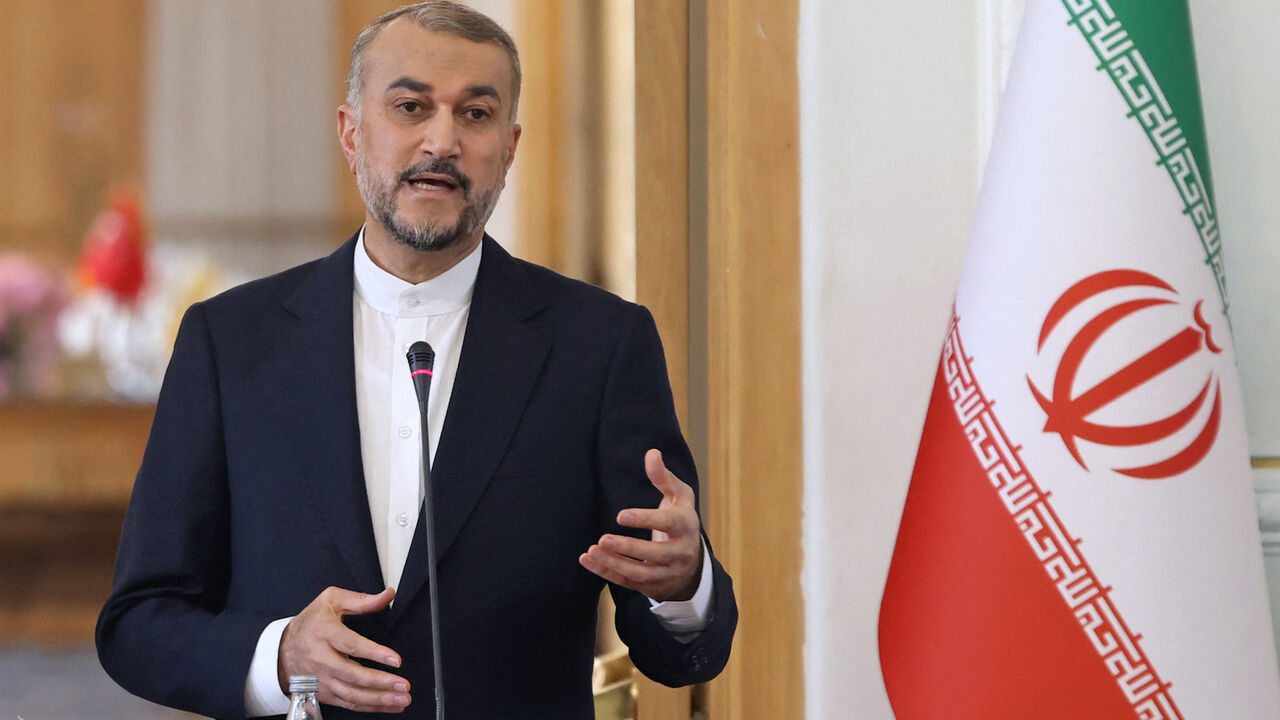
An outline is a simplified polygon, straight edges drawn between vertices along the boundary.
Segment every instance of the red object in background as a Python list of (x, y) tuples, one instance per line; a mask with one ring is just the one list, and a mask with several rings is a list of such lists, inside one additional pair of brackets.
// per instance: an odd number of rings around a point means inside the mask
[(139, 201), (135, 190), (115, 191), (108, 206), (97, 215), (89, 229), (80, 261), (80, 276), (88, 286), (105, 288), (120, 302), (131, 303), (136, 300), (146, 281), (147, 273), (145, 253), (146, 240), (140, 216)]

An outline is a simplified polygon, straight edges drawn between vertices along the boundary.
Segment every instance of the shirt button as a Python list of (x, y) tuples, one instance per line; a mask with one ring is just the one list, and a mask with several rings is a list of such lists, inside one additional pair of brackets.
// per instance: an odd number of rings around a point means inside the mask
[(410, 427), (406, 426), (402, 426), (398, 431), (399, 437), (404, 438), (408, 438), (412, 435), (412, 431)]
[(406, 304), (411, 308), (416, 308), (420, 304), (420, 300), (416, 296), (411, 296), (406, 300)]
[(401, 513), (397, 515), (396, 520), (397, 524), (402, 527), (406, 527), (408, 523), (408, 517), (405, 513)]

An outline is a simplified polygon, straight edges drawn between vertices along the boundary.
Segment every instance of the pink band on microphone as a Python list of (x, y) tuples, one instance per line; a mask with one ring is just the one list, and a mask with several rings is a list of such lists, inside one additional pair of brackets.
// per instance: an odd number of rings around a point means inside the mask
[(433, 376), (432, 370), (426, 369), (421, 369), (417, 370), (411, 371), (411, 377), (414, 377), (418, 375), (425, 374), (429, 376)]

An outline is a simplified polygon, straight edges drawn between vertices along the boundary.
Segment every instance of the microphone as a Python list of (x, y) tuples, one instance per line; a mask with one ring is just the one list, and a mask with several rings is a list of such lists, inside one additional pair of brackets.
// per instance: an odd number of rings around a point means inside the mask
[(434, 512), (430, 474), (430, 439), (428, 423), (428, 401), (435, 357), (435, 352), (426, 341), (417, 341), (411, 345), (406, 355), (419, 406), (421, 426), (421, 479), (424, 490), (424, 517), (427, 552), (430, 614), (432, 638), (432, 649), (437, 720), (444, 720), (444, 696), (441, 649), (438, 588), (436, 562), (437, 555), (434, 526)]
[(433, 376), (433, 369), (435, 354), (430, 345), (424, 341), (417, 341), (410, 346), (407, 356), (411, 377), (419, 403), (420, 414), (425, 422), (431, 380)]

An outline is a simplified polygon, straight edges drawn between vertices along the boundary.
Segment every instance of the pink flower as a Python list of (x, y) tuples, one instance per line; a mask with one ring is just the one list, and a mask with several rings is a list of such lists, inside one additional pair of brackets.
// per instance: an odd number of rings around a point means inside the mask
[(57, 316), (66, 303), (66, 297), (56, 277), (21, 254), (0, 254), (0, 398), (28, 387), (39, 392), (50, 385), (58, 356), (56, 332)]
[(25, 256), (14, 253), (0, 254), (0, 313), (10, 314), (26, 314), (38, 311), (44, 306), (59, 304), (60, 288), (48, 273)]

